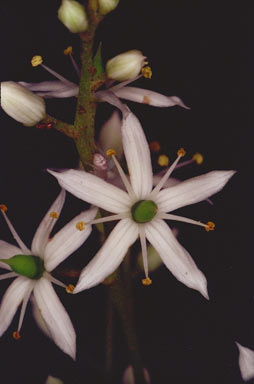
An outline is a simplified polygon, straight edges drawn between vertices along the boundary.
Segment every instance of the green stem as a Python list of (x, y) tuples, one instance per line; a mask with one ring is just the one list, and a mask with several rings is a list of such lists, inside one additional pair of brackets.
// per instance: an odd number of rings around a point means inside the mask
[[(111, 290), (112, 298), (114, 304), (120, 317), (124, 334), (125, 334), (126, 339), (130, 354), (131, 363), (134, 372), (135, 384), (146, 384), (144, 376), (143, 366), (139, 350), (137, 337), (135, 329), (133, 309), (133, 304), (131, 295), (131, 291), (127, 291), (118, 271), (118, 278), (116, 278), (113, 284), (108, 288)], [(128, 277), (130, 278), (130, 274)]]

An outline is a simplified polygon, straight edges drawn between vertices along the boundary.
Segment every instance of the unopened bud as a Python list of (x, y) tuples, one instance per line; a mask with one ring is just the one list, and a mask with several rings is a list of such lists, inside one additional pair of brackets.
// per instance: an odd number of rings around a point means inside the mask
[(45, 117), (46, 113), (46, 109), (44, 100), (40, 96), (36, 95), (26, 88), (19, 84), (11, 81), (1, 82), (1, 106), (6, 113), (14, 119), (19, 122), (27, 126), (32, 126), (36, 124)]
[(117, 6), (119, 2), (119, 0), (98, 0), (99, 8), (99, 10), (100, 14), (105, 15), (114, 10)]
[(145, 58), (141, 51), (136, 50), (133, 50), (120, 54), (109, 60), (106, 64), (106, 73), (108, 78), (119, 81), (123, 81), (130, 80), (136, 77), (140, 72), (145, 63), (146, 56)]
[(68, 28), (70, 32), (75, 33), (80, 33), (86, 31), (88, 27), (88, 21), (86, 13), (84, 8), (79, 2), (72, 0), (62, 0), (62, 3), (58, 11), (58, 17), (61, 22)]

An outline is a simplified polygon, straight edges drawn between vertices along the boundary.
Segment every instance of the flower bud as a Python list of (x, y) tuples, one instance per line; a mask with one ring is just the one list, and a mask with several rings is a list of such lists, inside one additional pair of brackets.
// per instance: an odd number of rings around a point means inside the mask
[(68, 28), (70, 32), (74, 33), (78, 33), (86, 31), (88, 27), (88, 21), (86, 13), (84, 8), (79, 2), (72, 0), (62, 0), (62, 3), (58, 11), (58, 17), (61, 22)]
[(106, 69), (107, 77), (114, 80), (121, 81), (131, 80), (137, 76), (144, 65), (146, 57), (144, 57), (141, 51), (136, 50), (132, 50), (124, 53), (120, 54), (109, 60), (106, 64)]
[(98, 0), (99, 8), (99, 10), (100, 14), (105, 15), (114, 10), (117, 6), (119, 2), (119, 0)]
[(45, 102), (41, 97), (36, 95), (26, 88), (19, 84), (11, 81), (1, 82), (1, 106), (6, 113), (14, 119), (19, 122), (20, 122), (26, 126), (32, 126), (36, 124), (45, 117), (46, 111)]

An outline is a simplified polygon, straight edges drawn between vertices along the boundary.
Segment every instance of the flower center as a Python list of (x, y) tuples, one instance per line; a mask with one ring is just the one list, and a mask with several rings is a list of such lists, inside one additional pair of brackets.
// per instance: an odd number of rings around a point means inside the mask
[(13, 271), (20, 275), (26, 276), (27, 277), (31, 279), (40, 279), (45, 271), (44, 264), (43, 260), (40, 257), (32, 255), (16, 255), (8, 259), (1, 259), (1, 262), (3, 262), (10, 266)]
[(138, 223), (144, 223), (148, 222), (152, 220), (156, 214), (158, 209), (156, 204), (151, 200), (141, 200), (139, 201), (138, 201), (132, 206), (131, 211), (133, 220)]

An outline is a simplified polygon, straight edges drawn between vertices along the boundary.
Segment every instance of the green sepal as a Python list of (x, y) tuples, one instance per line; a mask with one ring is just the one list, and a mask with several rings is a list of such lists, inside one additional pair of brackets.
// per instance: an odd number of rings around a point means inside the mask
[(102, 43), (100, 42), (96, 53), (93, 60), (93, 63), (96, 70), (96, 76), (99, 76), (104, 73), (104, 69), (102, 61), (101, 51)]
[(158, 209), (156, 204), (151, 200), (140, 200), (133, 205), (131, 209), (132, 216), (134, 221), (138, 223), (144, 223), (149, 222), (153, 219), (156, 214)]
[(32, 255), (24, 255), (20, 254), (22, 255), (16, 255), (8, 259), (1, 259), (0, 261), (5, 263), (10, 266), (13, 271), (20, 275), (25, 276), (31, 279), (37, 279), (41, 278), (45, 270), (43, 261), (40, 257)]

